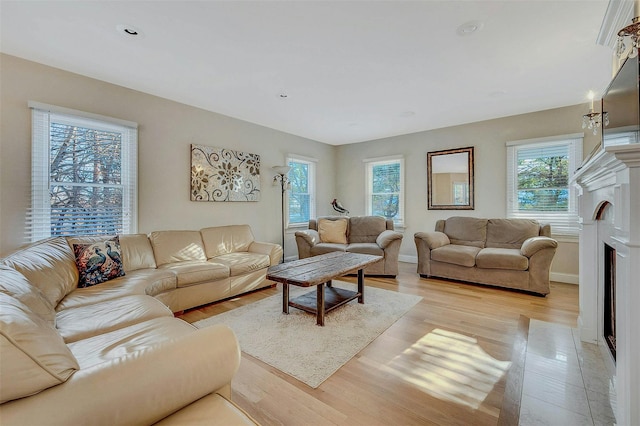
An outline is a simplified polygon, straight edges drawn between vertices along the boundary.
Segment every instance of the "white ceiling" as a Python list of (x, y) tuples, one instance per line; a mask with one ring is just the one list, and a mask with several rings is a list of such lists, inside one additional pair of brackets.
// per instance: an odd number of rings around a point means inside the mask
[[(0, 1), (2, 52), (329, 144), (352, 143), (580, 103), (587, 105), (587, 92), (593, 89), (598, 97), (611, 78), (611, 48), (595, 45), (608, 0), (408, 1), (95, 1)], [(468, 36), (456, 35), (459, 25), (478, 20), (483, 28)], [(141, 30), (142, 36), (134, 40), (115, 30), (122, 23)]]

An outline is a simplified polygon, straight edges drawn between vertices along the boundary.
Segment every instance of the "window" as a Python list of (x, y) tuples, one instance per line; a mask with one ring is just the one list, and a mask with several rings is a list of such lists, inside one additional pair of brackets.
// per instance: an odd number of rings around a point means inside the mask
[(552, 234), (578, 236), (577, 198), (574, 187), (569, 183), (582, 158), (582, 134), (577, 134), (550, 138), (512, 142), (507, 142), (507, 218), (528, 218), (551, 224)]
[(288, 175), (291, 186), (288, 192), (288, 226), (307, 226), (310, 219), (315, 217), (315, 160), (305, 159), (298, 157), (289, 157), (287, 161), (291, 169)]
[(376, 215), (383, 216), (388, 219), (393, 219), (396, 225), (402, 226), (404, 222), (404, 179), (403, 175), (404, 161), (402, 157), (388, 157), (386, 158), (365, 160), (367, 171), (366, 175), (367, 199), (366, 203), (368, 215)]
[(137, 124), (53, 106), (30, 102), (32, 113), (32, 205), (27, 224), (32, 242), (51, 236), (135, 233), (137, 228)]

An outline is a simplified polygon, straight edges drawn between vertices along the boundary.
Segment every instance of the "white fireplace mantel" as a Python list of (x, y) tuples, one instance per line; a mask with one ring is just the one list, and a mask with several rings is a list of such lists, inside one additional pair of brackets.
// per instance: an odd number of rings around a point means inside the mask
[[(575, 173), (572, 181), (578, 189), (579, 214), (581, 222), (579, 249), (579, 292), (580, 314), (578, 324), (582, 341), (598, 344), (615, 375), (615, 391), (617, 395), (617, 424), (640, 424), (640, 368), (640, 143), (608, 146), (596, 154)], [(617, 357), (615, 363), (603, 339), (604, 273), (604, 242), (616, 249), (616, 349)], [(602, 208), (610, 209), (606, 221), (597, 219)]]

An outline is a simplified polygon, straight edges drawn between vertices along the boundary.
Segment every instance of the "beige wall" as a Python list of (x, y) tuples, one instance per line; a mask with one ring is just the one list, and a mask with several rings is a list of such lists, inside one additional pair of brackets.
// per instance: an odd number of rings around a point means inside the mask
[[(581, 132), (581, 115), (587, 112), (588, 105), (573, 106), (361, 143), (334, 147), (93, 79), (5, 55), (0, 55), (0, 254), (25, 243), (25, 216), (30, 203), (30, 113), (26, 103), (31, 100), (123, 119), (139, 123), (139, 232), (148, 232), (160, 229), (197, 229), (202, 227), (239, 223), (250, 223), (257, 238), (264, 241), (280, 242), (280, 189), (271, 185), (271, 166), (283, 164), (288, 152), (318, 159), (317, 182), (317, 215), (331, 214), (330, 200), (336, 197), (355, 215), (365, 214), (365, 166), (362, 159), (404, 154), (406, 171), (405, 234), (400, 254), (405, 261), (415, 259), (414, 232), (433, 229), (437, 219), (458, 215), (485, 217), (505, 217), (506, 141)], [(234, 203), (198, 203), (189, 201), (189, 147), (192, 143), (235, 149), (261, 155), (262, 199), (258, 202)], [(475, 211), (427, 211), (426, 186), (426, 152), (475, 145)], [(552, 269), (557, 276), (578, 277), (577, 243), (561, 242)], [(297, 256), (292, 229), (286, 236), (286, 257)], [(587, 155), (599, 140), (587, 132), (583, 151)]]
[[(400, 253), (403, 260), (415, 259), (416, 251), (413, 236), (415, 232), (434, 229), (436, 220), (456, 215), (482, 217), (506, 217), (506, 142), (510, 141), (583, 132), (581, 125), (582, 117), (587, 111), (588, 105), (572, 106), (428, 131), (356, 144), (339, 146), (337, 158), (337, 196), (353, 215), (365, 214), (366, 205), (362, 189), (365, 181), (365, 167), (362, 159), (403, 154), (405, 161), (405, 231)], [(427, 210), (427, 152), (468, 146), (474, 146), (475, 172), (475, 210)], [(552, 266), (553, 278), (577, 281), (578, 269), (577, 242), (566, 242), (562, 241)], [(586, 132), (583, 150), (587, 155), (598, 142), (598, 138)]]
[[(272, 186), (272, 166), (284, 164), (286, 154), (293, 153), (318, 159), (318, 175), (323, 177), (318, 186), (319, 214), (328, 214), (334, 186), (334, 147), (125, 88), (2, 54), (0, 58), (0, 102), (1, 110), (0, 151), (0, 253), (4, 253), (25, 243), (25, 216), (30, 203), (30, 152), (31, 148), (30, 111), (26, 104), (30, 100), (137, 122), (139, 126), (139, 232), (147, 232), (163, 229), (197, 229), (208, 226), (249, 223), (256, 238), (263, 241), (281, 242), (280, 213), (281, 205), (280, 188)], [(190, 174), (190, 148), (192, 143), (250, 152), (261, 155), (261, 202), (191, 202), (189, 198)], [(292, 234), (287, 236), (286, 256), (294, 256), (297, 252)]]

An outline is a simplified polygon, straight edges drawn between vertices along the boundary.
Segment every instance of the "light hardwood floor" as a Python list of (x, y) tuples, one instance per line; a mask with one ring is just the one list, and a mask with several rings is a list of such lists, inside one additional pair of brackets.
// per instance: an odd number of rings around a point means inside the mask
[[(232, 383), (234, 401), (264, 425), (497, 425), (507, 382), (503, 361), (510, 361), (521, 315), (534, 319), (575, 327), (578, 314), (578, 286), (552, 282), (551, 294), (544, 298), (518, 292), (433, 279), (422, 279), (415, 272), (416, 264), (401, 263), (398, 279), (366, 278), (366, 285), (422, 296), (423, 300), (315, 390), (274, 368), (243, 353), (240, 368)], [(281, 292), (278, 286), (233, 299), (188, 311), (180, 317), (192, 323)], [(355, 277), (345, 277), (345, 281), (356, 282)]]

